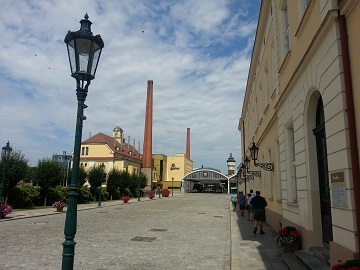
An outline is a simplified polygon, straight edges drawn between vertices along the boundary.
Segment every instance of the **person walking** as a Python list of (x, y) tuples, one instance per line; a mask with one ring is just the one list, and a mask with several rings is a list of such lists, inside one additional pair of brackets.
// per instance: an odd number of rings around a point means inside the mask
[(241, 216), (244, 216), (246, 201), (245, 195), (244, 195), (242, 191), (241, 190), (237, 196), (237, 200), (239, 205), (240, 213), (241, 211)]
[(257, 233), (257, 229), (259, 226), (260, 230), (260, 234), (265, 234), (265, 232), (263, 230), (263, 222), (266, 221), (265, 208), (268, 205), (264, 197), (260, 196), (260, 191), (256, 191), (256, 196), (251, 199), (251, 203), (253, 212), (253, 216), (255, 221), (255, 227), (253, 231), (254, 235), (255, 234)]
[(252, 193), (248, 193), (247, 196), (246, 200), (246, 204), (245, 209), (247, 210), (248, 214), (248, 220), (252, 222), (253, 220), (253, 215), (252, 210), (251, 199), (256, 195), (252, 196)]
[(236, 210), (237, 200), (237, 195), (235, 189), (233, 192), (232, 190), (231, 199), (232, 204), (233, 208), (233, 212), (234, 211)]

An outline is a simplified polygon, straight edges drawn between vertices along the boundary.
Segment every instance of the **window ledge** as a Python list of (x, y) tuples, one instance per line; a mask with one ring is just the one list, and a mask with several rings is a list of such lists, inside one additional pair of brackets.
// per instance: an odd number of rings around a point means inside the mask
[(283, 73), (282, 72), (286, 65), (289, 61), (291, 54), (291, 50), (289, 50), (286, 54), (286, 55), (280, 67), (279, 72), (279, 73)]
[(296, 37), (300, 35), (301, 35), (301, 33), (305, 27), (306, 22), (308, 19), (310, 15), (311, 6), (313, 6), (314, 2), (315, 1), (310, 1), (310, 2), (307, 6), (305, 10), (301, 20), (295, 34)]
[(298, 205), (299, 207), (298, 202), (287, 202), (286, 204), (289, 206), (298, 207)]

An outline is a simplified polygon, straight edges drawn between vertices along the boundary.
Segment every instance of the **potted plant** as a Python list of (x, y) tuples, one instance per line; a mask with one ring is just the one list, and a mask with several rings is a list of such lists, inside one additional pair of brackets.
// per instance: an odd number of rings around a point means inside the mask
[(332, 266), (331, 269), (332, 270), (343, 270), (347, 269), (356, 270), (360, 270), (360, 259), (355, 259), (351, 260), (347, 260), (344, 264), (341, 260), (338, 260), (338, 264)]
[(165, 188), (167, 189), (163, 189), (162, 192), (162, 197), (169, 197), (170, 193), (169, 189)]
[(151, 199), (154, 199), (155, 195), (152, 193), (151, 193), (147, 196)]
[(52, 207), (56, 208), (57, 213), (58, 212), (62, 212), (64, 207), (66, 206), (65, 202), (61, 201), (57, 201), (53, 203), (52, 206)]
[(283, 229), (280, 229), (276, 237), (276, 241), (279, 245), (281, 250), (283, 253), (294, 252), (298, 249), (298, 240), (300, 236), (300, 235), (295, 227), (291, 226), (287, 226)]
[(128, 196), (124, 196), (121, 198), (125, 204), (126, 203), (130, 200), (130, 197)]
[(1, 205), (0, 208), (0, 219), (6, 218), (5, 217), (5, 216), (11, 213), (12, 213), (12, 207), (8, 204), (3, 204), (5, 205)]

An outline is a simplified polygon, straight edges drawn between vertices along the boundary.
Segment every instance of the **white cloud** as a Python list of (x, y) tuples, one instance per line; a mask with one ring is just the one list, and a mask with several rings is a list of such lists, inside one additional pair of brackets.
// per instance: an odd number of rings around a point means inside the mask
[(105, 44), (96, 76), (90, 86), (86, 103), (89, 107), (84, 111), (88, 119), (84, 122), (83, 139), (100, 132), (111, 135), (112, 128), (119, 125), (124, 130), (125, 138), (129, 135), (142, 145), (143, 137), (147, 80), (154, 80), (153, 133), (153, 152), (169, 155), (185, 152), (186, 128), (191, 128), (191, 154), (195, 167), (206, 166), (215, 167), (226, 173), (226, 161), (231, 151), (236, 161), (240, 161), (240, 136), (237, 127), (240, 114), (256, 26), (259, 1), (203, 1), (199, 0), (167, 1), (146, 0), (102, 1), (91, 0), (75, 1), (31, 1), (4, 1), (0, 10), (0, 30), (2, 37), (0, 48), (0, 120), (0, 141), (4, 146), (9, 139), (11, 145), (28, 157), (32, 165), (36, 165), (38, 160), (45, 156), (72, 150), (74, 141), (76, 110), (75, 80), (71, 78), (65, 45), (63, 40), (68, 30), (75, 31), (79, 29), (79, 22), (87, 11), (92, 22), (92, 33), (101, 35)]

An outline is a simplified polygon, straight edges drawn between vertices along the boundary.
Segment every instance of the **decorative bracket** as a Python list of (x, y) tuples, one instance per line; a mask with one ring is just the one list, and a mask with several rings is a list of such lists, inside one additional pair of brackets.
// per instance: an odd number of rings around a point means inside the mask
[(272, 163), (255, 163), (254, 161), (254, 165), (257, 167), (259, 167), (265, 170), (274, 172), (274, 164)]
[(257, 177), (261, 177), (261, 171), (247, 171), (247, 174)]

